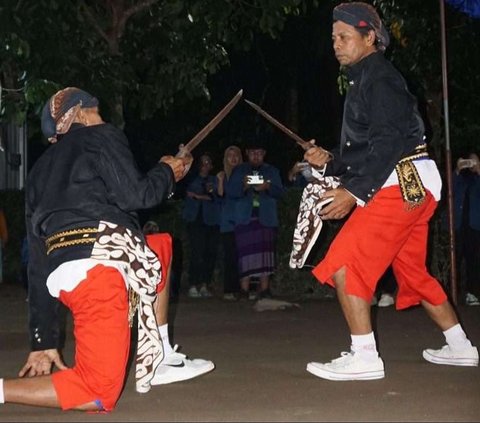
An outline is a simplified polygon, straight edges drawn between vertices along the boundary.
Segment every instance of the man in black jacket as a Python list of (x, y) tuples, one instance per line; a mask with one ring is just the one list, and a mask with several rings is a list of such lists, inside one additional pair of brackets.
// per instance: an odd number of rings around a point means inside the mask
[[(139, 171), (128, 146), (128, 141), (120, 130), (103, 121), (99, 113), (97, 99), (84, 91), (70, 87), (56, 93), (43, 108), (42, 131), (52, 144), (38, 160), (30, 172), (26, 188), (26, 220), (29, 251), (29, 320), (32, 351), (19, 374), (19, 379), (0, 381), (0, 401), (68, 409), (109, 411), (114, 408), (123, 387), (130, 344), (130, 329), (134, 314), (138, 309), (138, 339), (136, 365), (136, 390), (147, 393), (151, 386), (197, 376), (213, 369), (213, 363), (205, 360), (188, 360), (165, 343), (165, 335), (157, 325), (165, 326), (167, 300), (167, 274), (172, 245), (159, 245), (165, 252), (157, 255), (146, 244), (136, 213), (138, 209), (154, 207), (174, 192), (176, 182), (184, 177), (191, 165), (192, 157), (185, 151), (177, 157), (165, 156), (146, 174)], [(60, 301), (70, 309), (74, 321), (75, 351), (75, 366), (66, 368), (59, 354), (57, 312)], [(176, 365), (190, 371), (188, 377), (170, 372)], [(60, 370), (50, 374), (53, 364)]]
[(328, 363), (310, 362), (306, 370), (319, 377), (332, 380), (366, 380), (384, 378), (384, 364), (377, 351), (370, 315), (370, 304), (378, 280), (391, 263), (398, 285), (396, 307), (401, 310), (421, 303), (429, 315), (444, 333), (447, 344), (439, 350), (425, 349), (422, 356), (430, 362), (449, 365), (478, 366), (478, 351), (467, 338), (440, 283), (427, 272), (425, 264), (429, 221), (440, 198), (441, 180), (436, 164), (429, 159), (424, 142), (424, 125), (417, 109), (416, 100), (408, 90), (404, 79), (383, 54), (390, 40), (378, 14), (372, 6), (361, 2), (341, 3), (334, 9), (332, 38), (335, 55), (340, 65), (345, 66), (349, 85), (345, 101), (340, 147), (333, 151), (333, 159), (322, 149), (315, 147), (307, 151), (304, 158), (313, 165), (324, 168), (324, 175), (340, 175), (341, 186), (326, 193), (324, 197), (334, 198), (321, 212), (322, 219), (341, 219), (354, 210), (332, 243), (324, 259), (314, 268), (313, 273), (319, 281), (335, 287), (343, 313), (351, 332), (351, 351)]

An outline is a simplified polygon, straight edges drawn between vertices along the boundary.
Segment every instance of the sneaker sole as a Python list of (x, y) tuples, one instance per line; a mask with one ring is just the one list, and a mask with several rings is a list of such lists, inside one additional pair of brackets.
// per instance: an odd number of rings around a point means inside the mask
[(428, 351), (424, 350), (423, 353), (423, 358), (427, 361), (436, 364), (448, 365), (459, 366), (470, 366), (477, 367), (479, 362), (478, 358), (443, 358), (432, 355)]
[(209, 366), (205, 366), (204, 368), (197, 370), (197, 372), (193, 372), (180, 377), (171, 376), (169, 377), (163, 377), (159, 380), (156, 380), (156, 377), (154, 376), (151, 382), (151, 385), (154, 386), (168, 384), (188, 380), (195, 378), (210, 372), (216, 368), (213, 362)]
[(345, 374), (332, 372), (309, 363), (307, 366), (306, 370), (312, 374), (318, 377), (329, 380), (336, 381), (344, 381), (367, 380), (372, 380), (381, 379), (385, 377), (384, 370), (371, 371), (359, 373), (353, 373)]

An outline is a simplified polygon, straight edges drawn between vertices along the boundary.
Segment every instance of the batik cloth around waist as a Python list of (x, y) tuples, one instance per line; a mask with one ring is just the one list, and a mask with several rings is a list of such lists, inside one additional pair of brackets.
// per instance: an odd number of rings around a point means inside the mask
[(121, 266), (124, 270), (128, 291), (129, 305), (128, 320), (131, 327), (135, 313), (138, 309), (138, 335), (136, 365), (136, 391), (141, 392), (148, 392), (151, 387), (150, 382), (153, 377), (154, 371), (163, 358), (163, 348), (160, 341), (152, 302), (156, 299), (156, 288), (162, 276), (161, 265), (156, 255), (148, 247), (143, 239), (127, 228), (110, 222), (100, 221), (98, 228), (78, 228), (56, 233), (46, 238), (47, 255), (55, 250), (80, 245), (93, 244), (90, 259), (98, 261), (105, 265), (111, 264), (115, 267)]
[(401, 158), (395, 167), (395, 169), (398, 179), (402, 197), (408, 208), (415, 207), (422, 203), (425, 199), (426, 195), (426, 190), (417, 170), (413, 162), (420, 159), (424, 159), (429, 157), (426, 144), (422, 144), (417, 146), (414, 150)]

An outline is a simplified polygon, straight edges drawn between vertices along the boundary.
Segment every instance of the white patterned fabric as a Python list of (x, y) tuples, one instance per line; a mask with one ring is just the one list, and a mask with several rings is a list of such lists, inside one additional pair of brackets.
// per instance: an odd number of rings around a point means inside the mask
[(138, 308), (138, 334), (135, 377), (136, 375), (136, 391), (143, 393), (148, 392), (151, 387), (151, 382), (156, 368), (163, 359), (163, 349), (157, 327), (153, 306), (153, 302), (156, 297), (156, 288), (162, 276), (160, 262), (155, 254), (146, 246), (145, 242), (130, 230), (112, 223), (101, 221), (98, 228), (97, 238), (92, 251), (91, 258), (95, 260), (121, 262), (125, 264), (129, 294), (129, 324), (132, 325), (134, 314)]
[(337, 188), (340, 185), (339, 178), (330, 176), (325, 177), (321, 176), (317, 171), (312, 174), (316, 178), (306, 186), (303, 191), (298, 212), (296, 226), (294, 230), (292, 250), (290, 256), (289, 267), (293, 269), (303, 267), (307, 258), (319, 235), (323, 225), (322, 219), (320, 217), (320, 211), (325, 205), (332, 201), (332, 198), (321, 198), (326, 191)]

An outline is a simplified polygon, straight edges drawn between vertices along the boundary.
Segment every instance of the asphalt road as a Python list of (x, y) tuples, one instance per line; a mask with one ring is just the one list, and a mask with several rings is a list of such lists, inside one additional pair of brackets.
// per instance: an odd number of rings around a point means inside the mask
[[(93, 414), (8, 404), (0, 406), (0, 421), (18, 422), (33, 421), (63, 422), (158, 421), (178, 422), (195, 421), (224, 422), (335, 421), (384, 421), (472, 422), (480, 421), (480, 369), (434, 365), (423, 360), (421, 353), (424, 348), (440, 348), (444, 342), (443, 335), (420, 308), (399, 312), (390, 307), (374, 310), (380, 353), (385, 362), (386, 376), (383, 380), (356, 382), (333, 382), (320, 379), (305, 371), (308, 361), (328, 361), (349, 347), (349, 334), (335, 299), (306, 299), (298, 302), (301, 307), (288, 310), (255, 312), (252, 303), (227, 303), (218, 298), (195, 300), (181, 297), (178, 303), (172, 306), (170, 323), (174, 330), (174, 340), (189, 357), (209, 358), (215, 362), (216, 368), (213, 372), (193, 380), (155, 387), (147, 394), (135, 393), (133, 365), (130, 370), (124, 391), (114, 411), (108, 414)], [(0, 377), (14, 377), (23, 364), (28, 352), (27, 328), (27, 306), (22, 288), (12, 285), (2, 285), (0, 289)], [(480, 307), (463, 307), (457, 310), (473, 343), (480, 347)], [(68, 315), (65, 354), (68, 364), (72, 363), (71, 322)]]

